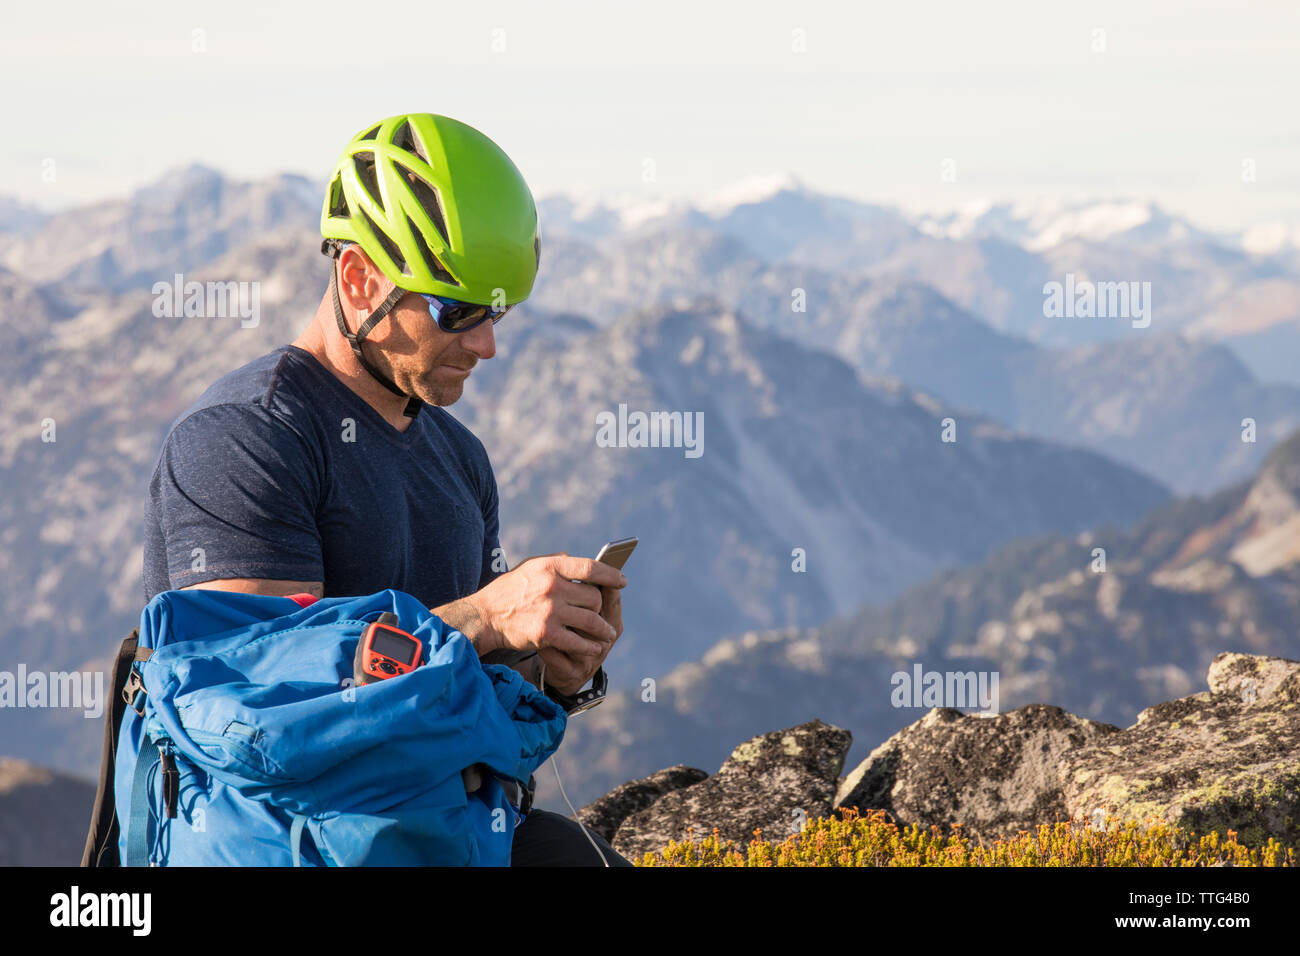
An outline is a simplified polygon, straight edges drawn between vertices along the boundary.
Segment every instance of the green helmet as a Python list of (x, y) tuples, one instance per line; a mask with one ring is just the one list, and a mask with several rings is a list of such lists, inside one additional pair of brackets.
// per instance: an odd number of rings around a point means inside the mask
[(355, 242), (393, 283), (403, 289), (484, 305), (513, 305), (529, 297), (539, 266), (538, 214), (532, 193), (514, 163), (492, 140), (468, 125), (438, 114), (418, 113), (390, 117), (354, 136), (336, 165), (321, 213), (322, 251), (334, 255), (342, 242)]

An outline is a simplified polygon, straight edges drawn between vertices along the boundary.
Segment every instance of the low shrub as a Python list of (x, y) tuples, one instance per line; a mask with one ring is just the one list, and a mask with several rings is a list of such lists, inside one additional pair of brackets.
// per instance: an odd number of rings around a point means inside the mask
[(1015, 837), (981, 845), (965, 836), (960, 825), (953, 825), (946, 834), (936, 825), (925, 830), (915, 823), (901, 829), (883, 809), (860, 814), (853, 809), (841, 808), (838, 816), (810, 821), (802, 831), (778, 842), (764, 840), (760, 829), (746, 846), (720, 839), (716, 828), (712, 835), (696, 842), (690, 830), (685, 841), (674, 841), (657, 853), (645, 853), (638, 866), (803, 866), (826, 867), (894, 866), (1091, 866), (1172, 867), (1195, 866), (1296, 866), (1297, 850), (1271, 839), (1259, 849), (1239, 845), (1235, 830), (1199, 836), (1154, 819), (1143, 825), (1132, 821), (1100, 827), (1068, 822), (1040, 825), (1036, 833), (1022, 830)]

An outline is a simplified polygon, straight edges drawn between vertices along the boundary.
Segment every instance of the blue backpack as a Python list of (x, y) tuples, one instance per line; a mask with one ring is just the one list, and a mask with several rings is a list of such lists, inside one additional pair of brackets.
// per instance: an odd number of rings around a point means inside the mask
[[(482, 664), (469, 640), (409, 595), (392, 589), (361, 597), (325, 598), (300, 608), (292, 599), (209, 590), (160, 592), (143, 610), (137, 634), (122, 644), (115, 673), (99, 794), (83, 864), (198, 866), (508, 865), (520, 810), (509, 802), (504, 782), (516, 793), (559, 745), (565, 729), (565, 711), (508, 667)], [(385, 612), (397, 614), (398, 626), (422, 640), (422, 665), (404, 676), (353, 686), (353, 655), (363, 629)]]

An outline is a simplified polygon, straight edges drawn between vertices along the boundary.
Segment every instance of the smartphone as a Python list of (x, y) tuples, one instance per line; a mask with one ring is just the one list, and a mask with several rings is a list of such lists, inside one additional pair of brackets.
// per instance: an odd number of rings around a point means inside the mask
[(595, 560), (621, 570), (625, 562), (638, 544), (638, 537), (629, 537), (608, 542), (601, 548)]

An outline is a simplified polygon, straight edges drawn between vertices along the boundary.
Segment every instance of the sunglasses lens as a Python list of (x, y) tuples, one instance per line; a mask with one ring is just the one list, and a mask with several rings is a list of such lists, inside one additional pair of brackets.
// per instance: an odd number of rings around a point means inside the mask
[(455, 332), (468, 331), (490, 317), (495, 325), (513, 306), (508, 306), (504, 309), (495, 311), (485, 306), (477, 304), (441, 300), (426, 295), (430, 306), (430, 313), (437, 321), (441, 329), (447, 332)]
[(442, 326), (450, 331), (461, 331), (466, 330), (480, 323), (489, 314), (487, 309), (483, 306), (470, 304), (463, 304), (447, 307), (441, 314)]
[(441, 314), (441, 326), (448, 331), (467, 331), (489, 319), (495, 324), (509, 309), (494, 311), (484, 306), (471, 304), (462, 304), (446, 308)]

